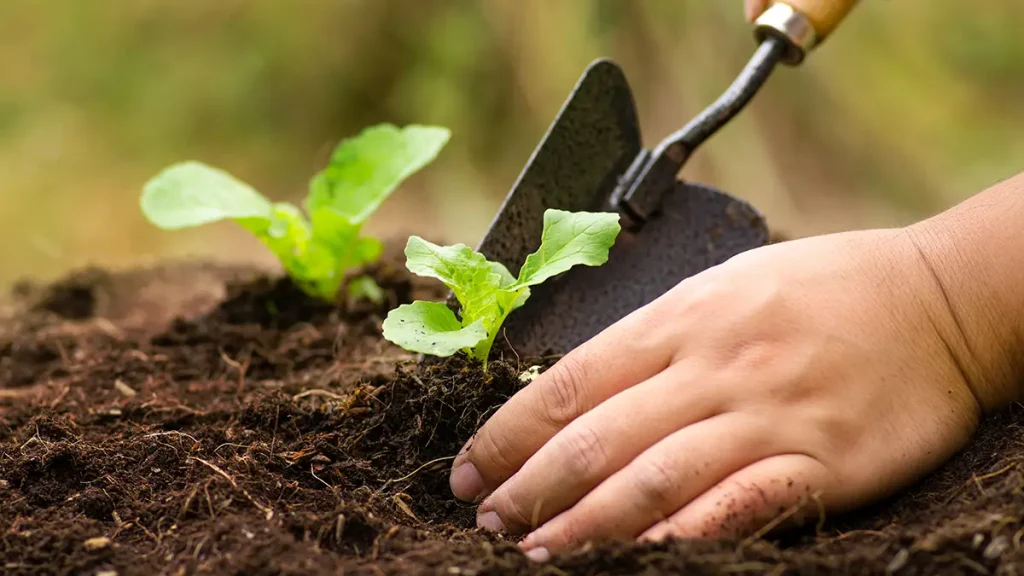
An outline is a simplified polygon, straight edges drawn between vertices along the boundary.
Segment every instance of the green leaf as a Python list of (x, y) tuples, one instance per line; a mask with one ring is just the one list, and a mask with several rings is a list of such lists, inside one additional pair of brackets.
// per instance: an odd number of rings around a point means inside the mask
[[(540, 250), (528, 256), (517, 279), (500, 263), (490, 262), (481, 254), (462, 244), (451, 246), (439, 246), (415, 236), (409, 238), (405, 251), (408, 269), (419, 275), (438, 279), (454, 292), (461, 305), (460, 319), (443, 304), (419, 301), (392, 311), (385, 323), (385, 338), (409, 350), (446, 357), (459, 349), (468, 349), (470, 357), (483, 361), (485, 371), (491, 348), (507, 316), (525, 303), (530, 296), (530, 286), (538, 284), (577, 265), (597, 266), (607, 261), (609, 250), (620, 231), (617, 213), (572, 213), (549, 209), (544, 216), (544, 228)], [(437, 334), (451, 335), (452, 339), (440, 340)], [(474, 330), (471, 338), (464, 333), (469, 330)], [(483, 331), (481, 338), (476, 331), (477, 327)], [(416, 328), (410, 333), (406, 328)]]
[(142, 212), (152, 223), (163, 229), (177, 229), (201, 225), (225, 219), (256, 218), (271, 219), (272, 204), (253, 188), (221, 170), (193, 161), (189, 161), (174, 165), (164, 170), (145, 184), (140, 201)]
[(449, 308), (442, 303), (417, 301), (410, 304), (400, 306), (389, 313), (383, 324), (383, 334), (386, 339), (410, 351), (442, 357), (450, 356), (462, 349), (470, 349), (487, 338), (488, 334), (482, 323), (478, 321), (464, 327)]
[(353, 279), (348, 286), (348, 293), (350, 298), (357, 300), (362, 299), (366, 299), (378, 305), (382, 304), (385, 299), (383, 290), (372, 277), (364, 275)]
[(508, 270), (504, 265), (499, 262), (489, 262), (493, 272), (499, 275), (500, 281), (500, 286), (503, 288), (511, 286), (516, 283), (516, 279)]
[(464, 322), (470, 322), (490, 315), (490, 309), (494, 304), (494, 294), (511, 274), (501, 266), (506, 276), (482, 255), (462, 243), (451, 246), (439, 246), (413, 235), (408, 240), (405, 252), (407, 259), (406, 267), (415, 274), (440, 280), (452, 291), (462, 306), (462, 317)]
[(287, 266), (287, 260), (295, 259), (297, 255), (304, 251), (311, 238), (311, 231), (310, 226), (304, 215), (297, 207), (289, 203), (275, 203), (266, 217), (244, 217), (235, 219), (238, 223), (258, 238)]
[(300, 210), (294, 205), (287, 203), (275, 203), (270, 219), (249, 218), (238, 220), (240, 224), (251, 232), (265, 244), (278, 258), (287, 273), (294, 283), (309, 295), (329, 301), (333, 301), (343, 278), (338, 271), (337, 259), (331, 246), (318, 241), (310, 224)]
[(356, 137), (342, 141), (334, 150), (328, 166), (312, 179), (306, 206), (311, 214), (322, 208), (329, 208), (346, 218), (353, 224), (362, 224), (394, 190), (400, 183), (435, 159), (450, 137), (450, 131), (446, 128), (414, 125), (400, 129), (388, 123), (365, 129)]
[(380, 240), (370, 237), (361, 237), (357, 239), (352, 251), (354, 260), (359, 266), (369, 264), (377, 261), (382, 253), (384, 248), (383, 244)]
[(599, 266), (607, 261), (609, 251), (621, 229), (618, 214), (601, 212), (571, 212), (549, 209), (544, 213), (544, 225), (541, 245), (538, 251), (528, 256), (520, 271), (516, 286), (530, 286), (540, 284), (549, 278), (562, 273), (576, 265)]

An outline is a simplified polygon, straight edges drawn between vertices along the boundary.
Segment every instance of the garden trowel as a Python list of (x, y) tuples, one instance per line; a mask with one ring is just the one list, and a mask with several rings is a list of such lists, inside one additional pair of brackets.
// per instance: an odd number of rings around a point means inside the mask
[(535, 288), (525, 305), (510, 316), (495, 345), (508, 344), (518, 355), (533, 356), (566, 353), (634, 310), (644, 306), (686, 278), (770, 241), (764, 217), (748, 203), (707, 186), (677, 180), (679, 171), (698, 146), (734, 117), (752, 98), (778, 64), (796, 65), (837, 26), (857, 0), (791, 0), (773, 3), (755, 23), (755, 36), (759, 45), (750, 61), (725, 93), (685, 127), (669, 136), (652, 150), (643, 149), (632, 94), (622, 70), (608, 59), (597, 60), (587, 68), (501, 207), (477, 249), (491, 260), (503, 263), (515, 276), (529, 253), (539, 248), (544, 210), (551, 208), (572, 211), (618, 211), (622, 230), (605, 264), (599, 267), (577, 267)]

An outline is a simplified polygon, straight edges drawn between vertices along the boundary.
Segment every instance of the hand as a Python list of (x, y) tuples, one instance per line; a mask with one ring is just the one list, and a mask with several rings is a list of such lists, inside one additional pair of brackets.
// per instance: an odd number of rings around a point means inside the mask
[(450, 485), (458, 498), (479, 502), (478, 525), (515, 534), (532, 531), (520, 544), (535, 560), (579, 542), (606, 538), (745, 535), (781, 515), (795, 521), (806, 514), (849, 509), (891, 493), (934, 469), (968, 441), (983, 410), (1006, 400), (983, 387), (988, 375), (973, 356), (949, 299), (912, 228), (843, 233), (788, 242), (750, 251), (689, 279), (573, 351), (511, 399), (478, 432), (454, 461)]
[(748, 22), (752, 22), (758, 18), (768, 7), (770, 0), (745, 0), (745, 16)]

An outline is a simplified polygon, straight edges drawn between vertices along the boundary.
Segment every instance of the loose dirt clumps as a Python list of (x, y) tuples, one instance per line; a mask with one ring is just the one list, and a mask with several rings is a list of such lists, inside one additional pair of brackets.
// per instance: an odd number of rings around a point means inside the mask
[(1019, 405), (986, 421), (972, 445), (933, 476), (897, 498), (860, 512), (764, 539), (748, 541), (680, 541), (658, 544), (611, 542), (584, 545), (544, 566), (530, 564), (512, 541), (473, 530), (474, 508), (451, 497), (447, 478), (451, 460), (475, 429), (523, 384), (518, 375), (536, 361), (494, 361), (486, 374), (462, 357), (422, 364), (380, 338), (380, 322), (389, 307), (416, 299), (440, 299), (445, 295), (385, 263), (373, 270), (389, 299), (383, 306), (352, 302), (333, 307), (312, 301), (287, 282), (250, 270), (191, 264), (115, 273), (95, 269), (76, 273), (51, 286), (19, 286), (0, 322), (0, 573), (117, 575), (260, 574), (1013, 574), (1024, 571), (1024, 432)]

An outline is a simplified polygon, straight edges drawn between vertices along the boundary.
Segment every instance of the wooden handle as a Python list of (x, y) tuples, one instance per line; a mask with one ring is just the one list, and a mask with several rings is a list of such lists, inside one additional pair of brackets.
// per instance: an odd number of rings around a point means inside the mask
[(856, 5), (858, 0), (783, 0), (772, 2), (772, 4), (784, 3), (804, 14), (811, 22), (820, 41), (826, 39), (852, 9)]

